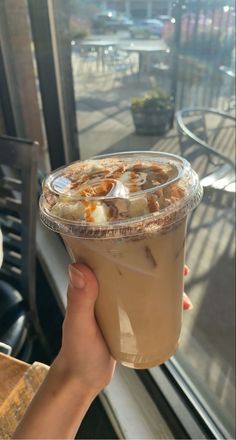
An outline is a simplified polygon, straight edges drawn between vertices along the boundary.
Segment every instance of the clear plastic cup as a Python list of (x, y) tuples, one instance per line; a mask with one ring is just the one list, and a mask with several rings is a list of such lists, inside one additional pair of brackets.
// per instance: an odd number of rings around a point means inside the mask
[(191, 210), (197, 206), (202, 196), (202, 189), (197, 175), (186, 160), (176, 155), (152, 151), (142, 152), (122, 153), (98, 157), (85, 161), (79, 161), (55, 171), (45, 180), (40, 201), (41, 220), (48, 227), (61, 235), (72, 261), (87, 263), (95, 273), (99, 283), (99, 293), (95, 308), (96, 318), (111, 353), (116, 360), (124, 365), (134, 368), (148, 368), (163, 363), (173, 355), (177, 347), (181, 332), (184, 259), (187, 216)]

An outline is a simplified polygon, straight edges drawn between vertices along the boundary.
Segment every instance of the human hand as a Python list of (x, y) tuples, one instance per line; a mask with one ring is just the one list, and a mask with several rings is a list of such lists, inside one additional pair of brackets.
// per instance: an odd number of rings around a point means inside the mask
[(38, 438), (45, 439), (59, 438), (69, 439), (74, 438), (82, 420), (93, 400), (97, 395), (111, 380), (115, 367), (115, 361), (111, 356), (97, 324), (94, 313), (94, 307), (98, 292), (98, 284), (93, 272), (86, 266), (79, 264), (74, 264), (69, 267), (70, 282), (68, 288), (68, 298), (66, 315), (63, 325), (63, 331), (62, 346), (45, 379), (30, 405), (25, 415), (12, 437), (17, 439)]
[[(13, 435), (14, 439), (39, 438), (44, 439), (53, 438), (74, 438), (82, 420), (92, 401), (96, 396), (110, 381), (114, 372), (116, 363), (110, 354), (96, 321), (94, 313), (94, 307), (98, 292), (98, 286), (96, 278), (93, 273), (86, 265), (74, 264), (69, 267), (70, 280), (68, 291), (68, 301), (66, 314), (63, 326), (63, 336), (61, 349), (39, 390), (33, 399), (24, 416)], [(183, 299), (183, 308), (187, 310), (193, 306), (185, 293)], [(184, 275), (189, 274), (189, 269), (185, 265)]]
[(84, 387), (85, 391), (95, 396), (109, 383), (113, 375), (116, 363), (112, 357), (105, 342), (101, 332), (97, 324), (94, 312), (94, 307), (98, 292), (98, 284), (95, 276), (91, 270), (86, 266), (82, 264), (74, 264), (69, 266), (69, 277), (70, 279), (67, 296), (67, 308), (63, 328), (62, 346), (58, 356), (55, 362), (58, 367), (64, 371), (66, 375), (78, 381)]
[[(183, 310), (191, 310), (193, 307), (193, 305), (188, 296), (184, 291), (183, 296)], [(187, 276), (189, 274), (190, 270), (188, 266), (186, 264), (184, 267), (184, 276)]]
[[(81, 264), (74, 264), (69, 266), (69, 273), (70, 281), (68, 289), (68, 301), (66, 314), (63, 326), (63, 333), (62, 346), (57, 360), (65, 369), (70, 377), (78, 378), (90, 390), (100, 391), (111, 381), (115, 366), (115, 362), (110, 353), (99, 328), (97, 324), (94, 312), (94, 308), (98, 293), (98, 284), (95, 276), (91, 270), (86, 266)], [(193, 306), (188, 297), (184, 292), (183, 297), (183, 310), (190, 310)], [(185, 264), (184, 269), (184, 276), (189, 275), (189, 268)]]

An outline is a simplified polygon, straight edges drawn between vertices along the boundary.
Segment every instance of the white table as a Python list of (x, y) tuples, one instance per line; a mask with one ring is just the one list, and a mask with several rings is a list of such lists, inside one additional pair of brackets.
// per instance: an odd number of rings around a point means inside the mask
[(140, 42), (133, 42), (119, 45), (117, 49), (128, 52), (137, 53), (138, 55), (138, 73), (145, 71), (148, 71), (150, 66), (150, 55), (159, 52), (163, 52), (168, 50), (168, 45), (167, 47), (166, 43), (162, 40), (153, 42), (151, 41), (146, 43)]
[(110, 47), (114, 47), (117, 45), (117, 41), (111, 40), (84, 40), (80, 45), (81, 49), (82, 48), (94, 49), (97, 53), (97, 71), (101, 65), (103, 71), (104, 69), (105, 64), (104, 55), (104, 51)]

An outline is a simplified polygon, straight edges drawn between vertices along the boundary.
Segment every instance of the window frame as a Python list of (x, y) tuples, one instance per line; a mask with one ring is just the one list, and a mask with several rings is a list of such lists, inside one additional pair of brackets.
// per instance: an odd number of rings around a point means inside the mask
[[(168, 420), (173, 431), (178, 438), (203, 438), (224, 439), (233, 438), (234, 433), (227, 430), (219, 420), (213, 410), (203, 396), (197, 389), (196, 385), (192, 381), (190, 377), (179, 364), (174, 357), (158, 368), (153, 368), (149, 370), (141, 371), (135, 371), (148, 390), (161, 411), (163, 416)], [(183, 436), (187, 433), (187, 437)]]
[[(67, 17), (67, 13), (66, 2), (47, 0), (38, 0), (34, 1), (28, 0), (28, 7), (35, 50), (35, 55), (37, 63), (40, 89), (43, 108), (48, 147), (52, 169), (57, 168), (67, 163), (80, 159), (78, 136), (73, 88), (72, 70), (71, 61), (67, 62), (70, 57), (70, 40), (68, 35), (61, 39), (60, 32)], [(60, 16), (60, 23), (56, 18), (59, 5), (64, 9), (62, 19)], [(62, 48), (58, 47), (58, 40), (63, 46)], [(71, 80), (66, 82), (64, 78), (68, 78)]]
[[(56, 24), (51, 22), (55, 19), (49, 10), (53, 5), (53, 0), (40, 0), (34, 1), (28, 0), (31, 24), (35, 47), (35, 51), (38, 68), (41, 92), (50, 159), (52, 168), (56, 168), (69, 161), (79, 159), (78, 131), (74, 132), (75, 128), (74, 123), (65, 126), (62, 121), (63, 113), (60, 100), (64, 101), (64, 110), (67, 108), (71, 109), (72, 120), (76, 121), (74, 104), (71, 93), (65, 94), (65, 83), (59, 81), (56, 71), (61, 69), (60, 54), (55, 53), (58, 49), (53, 42), (52, 30)], [(174, 358), (158, 368), (149, 370), (136, 370), (136, 375), (141, 382), (168, 424), (176, 438), (231, 438), (231, 435), (219, 421), (206, 402)], [(54, 286), (55, 293), (62, 309), (65, 305), (58, 295), (59, 286)], [(50, 279), (49, 268), (46, 263), (44, 269)], [(40, 26), (41, 20), (45, 20), (45, 27)], [(42, 52), (46, 50), (47, 56), (46, 61)], [(72, 139), (72, 144), (68, 143), (68, 139)], [(54, 29), (56, 37), (58, 31)], [(62, 261), (65, 257), (60, 255)], [(39, 253), (43, 250), (38, 249)]]

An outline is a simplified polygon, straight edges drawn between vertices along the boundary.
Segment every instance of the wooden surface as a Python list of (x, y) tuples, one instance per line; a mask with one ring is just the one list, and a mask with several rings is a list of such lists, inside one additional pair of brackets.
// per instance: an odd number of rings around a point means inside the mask
[(4, 401), (17, 384), (30, 365), (26, 363), (16, 359), (0, 353), (0, 407)]
[(20, 361), (14, 358), (0, 354), (0, 394), (1, 398), (0, 405), (0, 439), (10, 439), (28, 407), (31, 401), (45, 377), (48, 371), (49, 367), (43, 364), (36, 362), (31, 365)]

